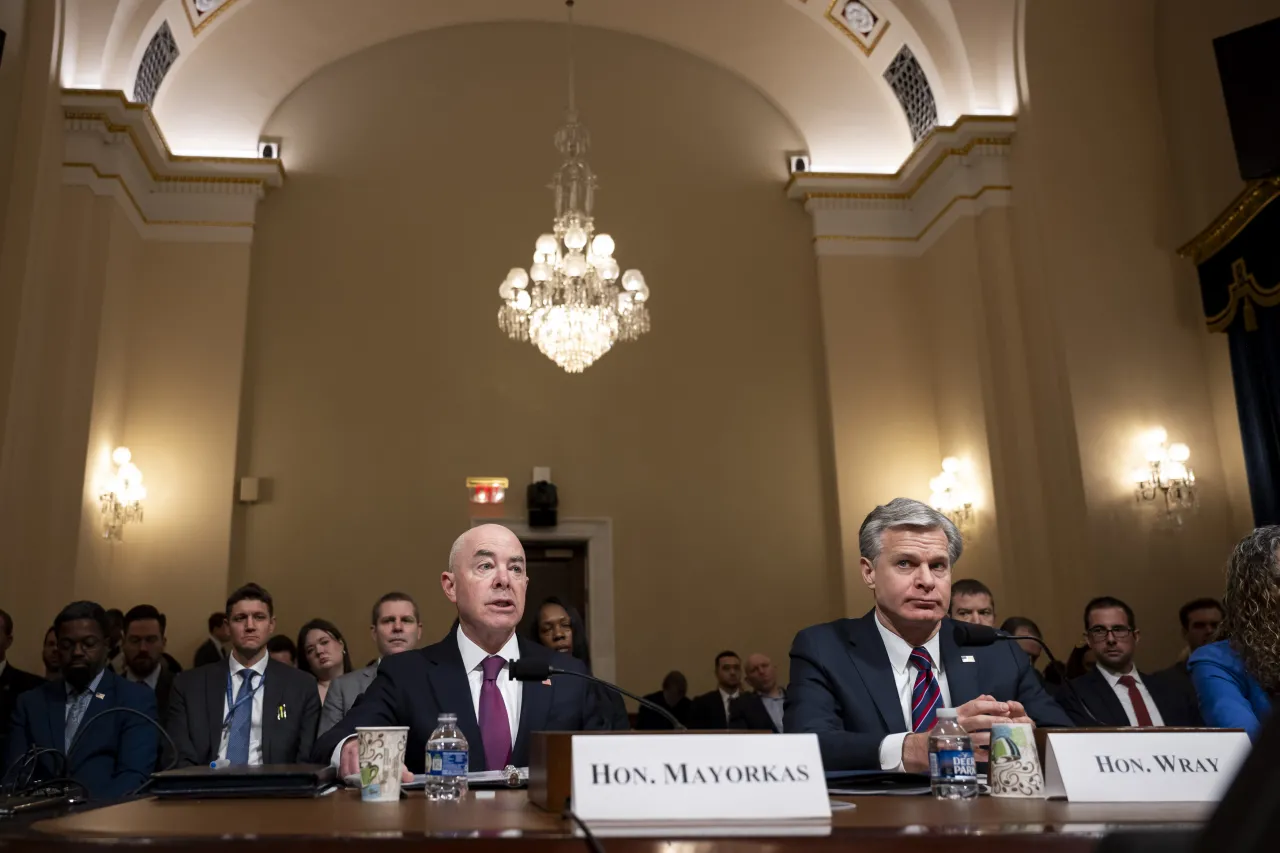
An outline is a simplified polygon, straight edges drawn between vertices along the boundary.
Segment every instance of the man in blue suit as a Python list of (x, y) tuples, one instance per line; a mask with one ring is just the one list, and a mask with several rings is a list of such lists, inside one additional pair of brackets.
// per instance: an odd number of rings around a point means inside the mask
[[(83, 600), (66, 606), (54, 621), (62, 679), (20, 695), (15, 711), (5, 767), (10, 767), (33, 747), (55, 750), (63, 755), (42, 754), (36, 766), (35, 779), (69, 776), (84, 786), (92, 799), (122, 798), (146, 782), (156, 763), (158, 737), (155, 727), (138, 715), (156, 720), (157, 708), (154, 693), (147, 687), (129, 682), (106, 668), (109, 651), (107, 616), (101, 605)], [(68, 756), (64, 773), (61, 755)]]
[(456, 605), (459, 619), (455, 629), (435, 645), (383, 658), (374, 681), (344, 719), (318, 739), (311, 757), (318, 763), (336, 763), (344, 777), (358, 772), (357, 742), (353, 736), (358, 726), (410, 726), (405, 761), (409, 772), (424, 772), (425, 748), (442, 712), (457, 714), (458, 726), (469, 745), (470, 771), (501, 769), (508, 765), (528, 766), (531, 734), (537, 731), (572, 731), (609, 728), (607, 702), (584, 679), (556, 677), (543, 682), (510, 681), (510, 662), (522, 659), (586, 673), (583, 662), (516, 635), (523, 614), (528, 581), (525, 555), (519, 539), (505, 527), (489, 524), (470, 529), (456, 540), (440, 582), (447, 598)]
[(860, 619), (845, 619), (804, 629), (796, 636), (791, 651), (791, 681), (785, 701), (785, 731), (791, 733), (817, 732), (826, 770), (895, 770), (928, 772), (928, 735), (940, 707), (956, 707), (960, 724), (971, 734), (977, 760), (985, 762), (991, 724), (1004, 719), (1046, 726), (1071, 726), (1071, 720), (1041, 686), (1026, 654), (1009, 641), (978, 648), (958, 645), (948, 613), (952, 570), (963, 549), (960, 533), (948, 518), (918, 501), (899, 498), (870, 512), (859, 531), (862, 579), (874, 595), (875, 608)]

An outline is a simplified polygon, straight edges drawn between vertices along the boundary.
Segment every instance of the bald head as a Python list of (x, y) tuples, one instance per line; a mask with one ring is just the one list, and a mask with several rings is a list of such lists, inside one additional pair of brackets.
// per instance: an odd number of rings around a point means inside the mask
[(755, 653), (748, 656), (746, 660), (746, 680), (755, 692), (767, 696), (773, 695), (777, 688), (777, 678), (776, 671), (770, 658), (762, 653)]
[(442, 590), (456, 606), (463, 631), (471, 640), (491, 654), (496, 654), (513, 634), (523, 614), (527, 582), (525, 553), (519, 539), (507, 528), (494, 524), (486, 524), (468, 530), (456, 539), (450, 551), (448, 568), (441, 576)]

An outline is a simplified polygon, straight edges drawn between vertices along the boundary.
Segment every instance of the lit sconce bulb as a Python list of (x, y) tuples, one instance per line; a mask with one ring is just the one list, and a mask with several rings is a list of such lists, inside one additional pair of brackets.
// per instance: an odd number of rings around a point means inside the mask
[(529, 272), (530, 279), (535, 282), (544, 282), (549, 280), (552, 275), (552, 267), (547, 262), (540, 262), (532, 265)]
[(1167, 464), (1162, 472), (1162, 479), (1167, 480), (1184, 480), (1187, 476), (1187, 470), (1181, 462), (1172, 461)]
[(112, 462), (118, 466), (122, 466), (131, 462), (131, 451), (126, 447), (122, 446), (116, 448), (112, 454)]
[(520, 290), (515, 293), (515, 298), (513, 304), (516, 309), (522, 311), (528, 311), (531, 306), (531, 298), (527, 290)]
[(629, 313), (633, 309), (632, 294), (624, 291), (618, 294), (617, 299), (617, 304), (619, 312), (623, 314)]
[(960, 470), (961, 464), (959, 460), (955, 457), (948, 457), (943, 460), (942, 465), (943, 471), (952, 474), (954, 474)]
[(1162, 445), (1151, 447), (1147, 450), (1146, 458), (1148, 462), (1157, 463), (1162, 463), (1166, 461), (1167, 455), (1165, 447)]
[(1151, 475), (1150, 469), (1135, 469), (1131, 475), (1134, 482), (1138, 484), (1143, 484), (1147, 482)]
[(1156, 427), (1147, 433), (1144, 440), (1144, 444), (1148, 447), (1160, 446), (1165, 444), (1168, 438), (1167, 431), (1162, 427)]
[(1178, 463), (1184, 463), (1189, 459), (1190, 453), (1188, 445), (1184, 443), (1176, 443), (1169, 446), (1168, 451), (1169, 458)]
[(936, 491), (930, 496), (930, 505), (937, 510), (944, 511), (950, 508), (946, 506), (946, 496)]
[(551, 234), (543, 234), (536, 240), (536, 252), (543, 255), (555, 255), (558, 250), (558, 242), (555, 236)]
[(512, 297), (514, 290), (509, 279), (503, 281), (499, 288), (499, 296), (504, 300), (508, 300)]
[(622, 284), (625, 289), (629, 291), (638, 291), (644, 285), (644, 278), (639, 270), (630, 269), (622, 274)]
[(575, 225), (566, 230), (564, 240), (566, 247), (575, 252), (584, 248), (587, 243), (587, 234), (583, 228)]
[(564, 267), (566, 274), (572, 277), (580, 277), (586, 273), (587, 265), (585, 257), (578, 251), (573, 251), (566, 257)]
[(515, 289), (523, 289), (527, 287), (529, 279), (529, 275), (522, 268), (512, 268), (508, 274), (506, 281)]
[(607, 281), (612, 281), (617, 279), (619, 274), (619, 267), (616, 261), (611, 258), (604, 258), (597, 266), (597, 271), (601, 278)]

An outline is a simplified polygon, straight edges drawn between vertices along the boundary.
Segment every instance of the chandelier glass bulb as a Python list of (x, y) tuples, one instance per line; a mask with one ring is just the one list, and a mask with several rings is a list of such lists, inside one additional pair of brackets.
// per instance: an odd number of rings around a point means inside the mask
[[(499, 293), (503, 303), (498, 313), (499, 328), (513, 339), (532, 342), (540, 351), (567, 372), (580, 373), (620, 342), (633, 340), (649, 330), (648, 288), (639, 270), (629, 270), (619, 279), (619, 265), (612, 256), (616, 247), (613, 238), (605, 233), (595, 234), (593, 212), (596, 177), (585, 160), (590, 141), (586, 128), (579, 122), (575, 102), (572, 53), (570, 49), (569, 105), (564, 125), (554, 139), (563, 160), (551, 183), (555, 205), (554, 231), (536, 238), (534, 261), (528, 272), (518, 268), (510, 271)], [(572, 36), (572, 4), (570, 0), (568, 25)]]

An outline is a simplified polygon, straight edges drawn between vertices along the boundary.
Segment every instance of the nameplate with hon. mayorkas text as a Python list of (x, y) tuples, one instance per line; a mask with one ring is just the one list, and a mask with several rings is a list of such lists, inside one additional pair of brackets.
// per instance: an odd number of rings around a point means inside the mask
[(816, 734), (633, 734), (574, 736), (572, 747), (572, 801), (574, 810), (584, 821), (661, 822), (755, 821), (769, 823), (830, 819), (830, 806)]
[(1171, 731), (1154, 728), (1103, 732), (1047, 732), (1044, 762), (1046, 795), (1081, 802), (1215, 802), (1220, 800), (1251, 749), (1247, 735), (1240, 731), (1189, 730)]

